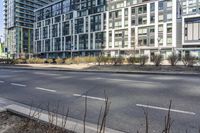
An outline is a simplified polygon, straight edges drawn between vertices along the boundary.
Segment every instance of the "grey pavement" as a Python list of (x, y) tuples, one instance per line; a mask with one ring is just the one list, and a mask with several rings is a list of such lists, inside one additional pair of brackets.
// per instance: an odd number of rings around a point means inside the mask
[[(145, 124), (144, 114), (143, 109), (148, 110), (150, 123), (150, 128), (151, 132), (160, 133), (164, 125), (164, 117), (167, 113), (167, 109), (169, 105), (169, 101), (173, 100), (172, 107), (173, 131), (176, 133), (183, 133), (187, 129), (189, 133), (198, 133), (198, 129), (200, 124), (200, 77), (189, 75), (182, 76), (178, 75), (164, 75), (142, 74), (128, 74), (106, 73), (93, 73), (95, 72), (88, 73), (57, 71), (46, 71), (14, 69), (0, 69), (0, 97), (1, 97), (28, 105), (32, 105), (47, 110), (47, 105), (50, 104), (52, 111), (56, 108), (58, 104), (66, 109), (70, 108), (70, 117), (81, 120), (83, 119), (84, 111), (84, 104), (85, 96), (88, 95), (88, 105), (87, 122), (96, 124), (98, 119), (99, 113), (101, 108), (104, 104), (104, 90), (108, 96), (111, 103), (110, 111), (108, 116), (107, 127), (126, 132), (130, 132), (143, 131)], [(59, 109), (59, 113), (64, 114), (63, 109)]]

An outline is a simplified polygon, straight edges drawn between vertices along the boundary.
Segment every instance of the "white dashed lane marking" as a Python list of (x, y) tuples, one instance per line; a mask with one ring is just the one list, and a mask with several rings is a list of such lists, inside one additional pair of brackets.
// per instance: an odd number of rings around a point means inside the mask
[(15, 83), (11, 83), (11, 85), (16, 86), (22, 87), (26, 87), (26, 85), (22, 84)]
[(101, 98), (97, 97), (89, 96), (77, 94), (73, 94), (73, 96), (78, 97), (86, 98), (87, 97), (89, 99), (98, 100), (102, 101), (106, 101), (106, 99), (105, 98)]
[(52, 92), (56, 92), (56, 90), (47, 89), (45, 88), (37, 87), (34, 89), (45, 91)]
[[(154, 109), (159, 110), (167, 111), (170, 110), (167, 108), (166, 108), (155, 106), (146, 105), (140, 104), (136, 104), (136, 106), (146, 108)], [(170, 109), (171, 110), (169, 111), (179, 113), (191, 115), (196, 115), (196, 113), (187, 111), (179, 110), (174, 109)]]

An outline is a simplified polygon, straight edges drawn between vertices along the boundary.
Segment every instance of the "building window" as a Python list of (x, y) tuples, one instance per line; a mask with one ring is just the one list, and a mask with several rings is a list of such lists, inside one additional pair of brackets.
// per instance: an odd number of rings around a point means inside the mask
[(161, 32), (162, 34), (163, 30), (163, 25), (159, 25), (158, 28), (158, 32)]
[(132, 15), (135, 15), (135, 8), (133, 7), (132, 6), (131, 11)]
[(41, 27), (41, 22), (38, 22), (37, 24), (37, 28)]
[(51, 7), (48, 7), (44, 9), (44, 15), (45, 19), (50, 18), (52, 15)]
[(146, 5), (142, 5), (144, 6), (139, 6), (138, 9), (138, 14), (146, 13), (147, 12), (147, 8)]
[(63, 22), (63, 29), (62, 27), (63, 32), (63, 36), (68, 35), (69, 35), (70, 26), (69, 21), (65, 21), (67, 22)]
[(41, 41), (37, 41), (37, 51), (38, 53), (41, 52)]
[(150, 16), (150, 23), (155, 23), (155, 16), (156, 15), (152, 14)]
[(145, 37), (141, 38), (138, 38), (138, 45), (141, 46), (147, 46), (147, 38)]
[(104, 42), (105, 39), (104, 38), (103, 32), (98, 32), (96, 33), (95, 34), (95, 46), (96, 44), (95, 48), (98, 49), (102, 49)]
[(51, 51), (50, 47), (51, 49), (50, 44), (50, 39), (46, 39), (48, 40), (45, 40), (45, 51), (47, 52)]
[(58, 35), (58, 26), (59, 25), (55, 24), (53, 25), (52, 26), (52, 37), (57, 37)]
[(78, 18), (80, 19), (76, 19), (75, 22), (75, 33), (83, 33), (84, 31), (84, 19), (82, 18)]
[(84, 50), (84, 49), (88, 49), (88, 34), (80, 34), (79, 37), (79, 49)]
[(150, 38), (150, 46), (154, 46), (155, 43), (155, 39), (154, 38)]
[(132, 28), (131, 31), (131, 47), (135, 47), (135, 28)]
[(164, 8), (164, 1), (159, 1), (158, 5), (159, 7), (158, 6), (159, 10), (163, 10)]
[(172, 34), (172, 24), (167, 24), (167, 34)]
[(159, 34), (158, 39), (158, 43), (160, 46), (163, 45), (163, 34)]
[(163, 14), (159, 14), (158, 18), (159, 22), (163, 22), (164, 20), (164, 15)]
[(138, 23), (139, 25), (146, 24), (147, 24), (147, 17), (145, 16), (138, 16)]
[(44, 15), (43, 14), (43, 10), (40, 10), (36, 12), (36, 20), (39, 21), (43, 20)]
[(172, 14), (173, 13), (170, 12), (166, 13), (167, 17), (166, 15), (167, 21), (171, 21), (172, 19)]
[(200, 39), (200, 18), (187, 18), (189, 19), (185, 19), (185, 40), (188, 41), (199, 41)]
[(58, 51), (62, 50), (61, 49), (61, 39), (59, 38), (55, 38), (54, 41), (55, 41), (54, 44), (55, 48), (54, 46), (55, 49), (53, 50)]
[(152, 3), (150, 5), (150, 11), (153, 12), (155, 11), (155, 5), (156, 4)]
[(35, 32), (35, 40), (39, 40), (39, 29), (36, 29)]
[(52, 12), (53, 16), (56, 16), (61, 14), (61, 8), (62, 10), (61, 3), (58, 3), (52, 6)]
[(172, 1), (167, 1), (167, 8), (172, 8)]
[(54, 22), (57, 23), (61, 21), (61, 16), (58, 16), (54, 18)]
[(131, 24), (133, 27), (135, 24), (135, 17), (132, 17)]
[(90, 19), (90, 24), (91, 28), (90, 26), (91, 31), (100, 31), (101, 29), (101, 15), (94, 15), (96, 16), (91, 16)]
[(154, 35), (155, 31), (155, 29), (152, 25), (152, 27), (149, 27), (149, 33), (152, 35)]
[(93, 42), (94, 44), (93, 40), (94, 41), (93, 37), (93, 33), (91, 33), (90, 36), (90, 49), (93, 49)]
[(51, 25), (49, 24), (51, 23), (50, 19), (46, 19), (48, 20), (45, 20), (45, 26)]
[(49, 38), (48, 37), (48, 27), (46, 26), (47, 27), (43, 27), (43, 39)]
[(70, 0), (66, 0), (64, 1), (63, 2), (63, 6), (62, 4), (63, 8), (63, 13), (68, 13), (70, 10)]
[(72, 43), (71, 36), (67, 36), (65, 39), (65, 50), (71, 50), (72, 46)]
[(128, 8), (126, 8), (124, 12), (124, 16), (128, 16)]
[(172, 36), (167, 36), (167, 45), (170, 46), (172, 45)]

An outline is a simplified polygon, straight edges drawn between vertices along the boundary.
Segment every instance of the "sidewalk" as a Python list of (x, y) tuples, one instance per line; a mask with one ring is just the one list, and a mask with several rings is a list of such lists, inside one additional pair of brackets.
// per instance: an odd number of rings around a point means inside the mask
[[(101, 73), (110, 73), (127, 74), (144, 74), (161, 75), (175, 75), (192, 76), (200, 76), (200, 71), (198, 72), (194, 71), (164, 71), (156, 70), (152, 71), (148, 70), (149, 71), (141, 70), (131, 70), (125, 69), (127, 70), (121, 69), (120, 68), (121, 66), (107, 66), (111, 68), (105, 69), (98, 69), (105, 66), (97, 66), (93, 64), (81, 64), (65, 65), (61, 65), (43, 64), (21, 64), (19, 65), (8, 65), (0, 66), (0, 69), (12, 69), (29, 70), (35, 70), (52, 71), (60, 71), (77, 72), (84, 72)], [(118, 69), (115, 68), (111, 69), (113, 68), (111, 67), (117, 67)]]

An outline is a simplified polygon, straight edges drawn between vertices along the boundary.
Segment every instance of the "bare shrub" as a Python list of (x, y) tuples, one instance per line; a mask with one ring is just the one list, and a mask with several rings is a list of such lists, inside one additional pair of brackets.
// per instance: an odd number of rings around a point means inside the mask
[(179, 59), (179, 56), (177, 54), (173, 52), (171, 55), (169, 55), (167, 59), (170, 64), (172, 65), (170, 66), (175, 66), (177, 63)]
[(50, 64), (53, 63), (53, 59), (50, 59), (50, 58), (45, 61)]
[(95, 57), (87, 56), (88, 57), (83, 57), (83, 63), (92, 63), (96, 62), (96, 58)]
[(141, 66), (144, 66), (147, 62), (149, 57), (145, 55), (143, 55), (138, 58), (138, 59)]
[(107, 119), (110, 108), (111, 103), (108, 98), (108, 95), (107, 97), (105, 90), (104, 92), (105, 98), (104, 107), (101, 107), (98, 119), (97, 126), (97, 133), (105, 133)]
[(63, 59), (59, 58), (55, 59), (55, 62), (58, 64), (62, 64), (64, 62)]
[[(173, 121), (171, 117), (171, 110), (172, 104), (172, 100), (170, 100), (170, 102), (167, 114), (164, 118), (164, 125), (163, 129), (161, 133), (170, 133), (172, 128)], [(145, 133), (149, 133), (149, 125), (150, 125), (149, 121), (149, 117), (148, 108), (147, 109), (143, 108), (142, 108), (144, 113), (145, 119)], [(140, 133), (138, 129), (137, 132), (138, 133)]]
[(103, 57), (101, 58), (103, 63), (104, 63), (105, 66), (109, 61), (110, 60), (109, 57), (105, 56), (101, 56)]
[(136, 57), (130, 56), (132, 57), (127, 58), (127, 60), (129, 64), (133, 64), (136, 63)]
[(112, 64), (115, 65), (119, 65), (123, 64), (124, 58), (121, 56), (117, 56), (119, 57), (112, 57), (111, 60)]
[(164, 128), (162, 132), (163, 133), (170, 133), (172, 127), (173, 121), (171, 118), (171, 112), (172, 100), (170, 100), (170, 103), (167, 115), (166, 114), (164, 124)]
[(27, 59), (26, 62), (32, 64), (42, 64), (46, 61), (44, 59), (40, 58), (29, 58), (31, 59)]
[(74, 64), (74, 62), (72, 58), (68, 58), (64, 60), (64, 63), (67, 64)]
[(100, 55), (96, 57), (96, 60), (99, 66), (101, 65), (103, 56), (101, 55)]
[(185, 66), (192, 67), (196, 62), (196, 58), (195, 57), (190, 55), (185, 55), (187, 56), (182, 57), (182, 61)]
[(163, 59), (162, 55), (158, 54), (157, 54), (153, 56), (153, 61), (155, 65), (156, 66), (160, 66)]
[(15, 59), (15, 64), (25, 64), (26, 63), (26, 59), (20, 58), (19, 59)]
[(15, 59), (4, 59), (0, 58), (0, 64), (16, 64), (17, 63)]
[(86, 124), (87, 110), (87, 96), (86, 94), (85, 101), (85, 108), (83, 121), (83, 125), (84, 129), (83, 127), (83, 133), (86, 133)]

